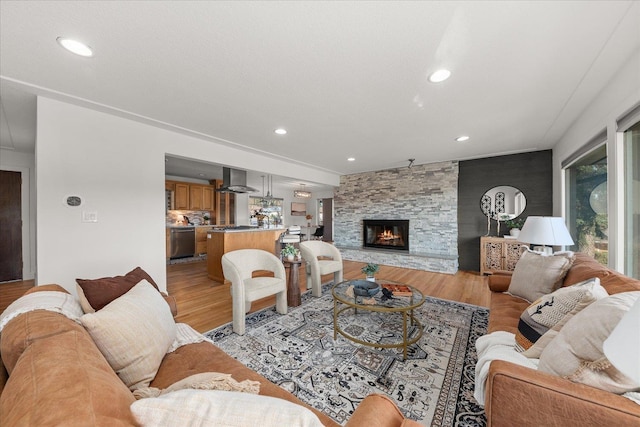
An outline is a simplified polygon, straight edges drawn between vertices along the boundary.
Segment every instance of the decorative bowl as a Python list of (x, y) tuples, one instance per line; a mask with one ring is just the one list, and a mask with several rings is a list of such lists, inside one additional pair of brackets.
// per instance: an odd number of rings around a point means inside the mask
[(373, 282), (365, 280), (357, 280), (352, 282), (353, 286), (354, 294), (357, 296), (365, 296), (372, 297), (380, 291), (381, 287), (378, 283)]

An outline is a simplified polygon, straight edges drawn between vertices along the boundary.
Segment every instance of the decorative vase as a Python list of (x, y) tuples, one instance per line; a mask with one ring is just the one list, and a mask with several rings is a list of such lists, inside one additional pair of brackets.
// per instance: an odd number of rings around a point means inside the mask
[(366, 276), (366, 280), (371, 282), (375, 282), (375, 277), (373, 276)]
[(516, 238), (517, 238), (520, 232), (520, 229), (518, 228), (512, 228), (510, 231), (510, 235)]
[(287, 255), (286, 257), (287, 261), (292, 262), (294, 261), (295, 257), (294, 255)]

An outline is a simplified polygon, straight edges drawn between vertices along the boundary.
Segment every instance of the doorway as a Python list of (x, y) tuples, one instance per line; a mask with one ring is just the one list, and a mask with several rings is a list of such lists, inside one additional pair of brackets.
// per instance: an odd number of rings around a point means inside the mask
[(0, 171), (0, 236), (2, 236), (0, 247), (0, 282), (23, 280), (22, 237), (22, 223), (21, 198), (22, 178), (20, 172), (6, 171)]

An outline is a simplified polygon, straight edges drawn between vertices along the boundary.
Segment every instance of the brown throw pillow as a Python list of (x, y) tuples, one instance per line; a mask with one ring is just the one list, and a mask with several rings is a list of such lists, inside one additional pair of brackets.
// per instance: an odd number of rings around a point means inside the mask
[(573, 263), (574, 257), (574, 252), (558, 252), (553, 255), (546, 255), (526, 249), (524, 249), (523, 253), (516, 264), (508, 291), (511, 294), (525, 299), (530, 302), (536, 301), (543, 296), (551, 293), (560, 287), (565, 276)]
[[(115, 299), (123, 295), (131, 289), (142, 280), (146, 280), (159, 291), (158, 286), (148, 274), (141, 267), (137, 267), (123, 276), (107, 277), (96, 279), (75, 279), (79, 287), (78, 292), (84, 312), (98, 311)], [(92, 310), (83, 303), (86, 301)]]

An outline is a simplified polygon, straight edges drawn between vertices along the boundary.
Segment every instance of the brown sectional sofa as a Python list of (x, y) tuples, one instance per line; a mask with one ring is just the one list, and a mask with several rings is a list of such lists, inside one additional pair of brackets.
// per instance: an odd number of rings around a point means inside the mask
[[(505, 361), (493, 361), (490, 366), (485, 392), (485, 410), (489, 426), (495, 427), (528, 426), (560, 426), (564, 427), (577, 426), (583, 427), (588, 426), (640, 426), (640, 405), (624, 397), (585, 385), (573, 383), (567, 380)], [(489, 286), (492, 291), (488, 332), (501, 331), (516, 333), (520, 316), (530, 303), (506, 293), (509, 287), (511, 276), (507, 274), (489, 275)], [(640, 281), (630, 278), (603, 266), (591, 257), (581, 253), (576, 253), (576, 258), (563, 282), (563, 286), (569, 286), (590, 278), (598, 277), (602, 286), (611, 294), (640, 290)]]
[[(0, 336), (0, 347), (3, 364), (3, 389), (0, 398), (0, 417), (2, 425), (12, 426), (16, 425), (113, 426), (137, 426), (129, 407), (135, 400), (132, 393), (111, 368), (83, 326), (58, 313), (42, 310), (34, 310), (19, 315), (8, 322)], [(164, 388), (193, 374), (205, 372), (219, 372), (231, 374), (236, 381), (248, 379), (260, 382), (260, 394), (281, 398), (309, 408), (315, 413), (325, 426), (338, 426), (331, 418), (305, 404), (292, 394), (277, 386), (237, 361), (209, 342), (184, 345), (165, 357), (150, 387)], [(362, 401), (348, 422), (347, 426), (408, 426), (417, 424), (405, 419), (390, 399), (381, 395), (371, 395)], [(67, 292), (59, 285), (43, 285), (26, 292), (52, 291)]]

